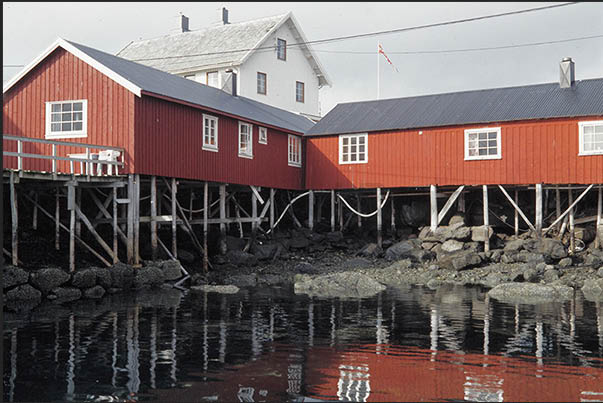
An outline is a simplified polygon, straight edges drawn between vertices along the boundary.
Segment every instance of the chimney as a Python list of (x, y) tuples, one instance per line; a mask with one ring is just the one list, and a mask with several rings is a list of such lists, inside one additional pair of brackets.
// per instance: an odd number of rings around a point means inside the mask
[(178, 18), (179, 20), (179, 25), (178, 27), (181, 32), (188, 32), (189, 30), (189, 18), (184, 15), (181, 12)]
[(224, 7), (222, 7), (222, 19), (223, 25), (231, 24), (229, 22), (228, 13), (228, 9)]
[(232, 92), (231, 93), (233, 96), (237, 96), (237, 76), (236, 72), (232, 69), (228, 69), (224, 72), (232, 74), (231, 75), (231, 88)]
[(562, 59), (559, 65), (560, 67), (560, 88), (572, 88), (575, 78), (575, 70), (574, 63), (570, 57), (566, 57)]

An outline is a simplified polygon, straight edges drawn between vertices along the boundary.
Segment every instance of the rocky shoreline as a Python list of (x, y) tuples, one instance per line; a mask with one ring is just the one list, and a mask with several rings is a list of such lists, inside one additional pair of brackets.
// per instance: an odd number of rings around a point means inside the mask
[[(565, 244), (560, 240), (549, 238), (535, 239), (526, 234), (518, 237), (489, 233), (491, 250), (484, 253), (484, 227), (467, 227), (462, 220), (451, 220), (450, 225), (440, 227), (433, 233), (425, 226), (417, 235), (405, 230), (397, 242), (385, 241), (382, 248), (373, 243), (363, 241), (361, 236), (344, 237), (341, 232), (318, 233), (305, 229), (278, 232), (270, 239), (259, 239), (248, 247), (246, 240), (228, 236), (220, 241), (218, 253), (210, 259), (212, 270), (204, 275), (199, 261), (188, 262), (187, 268), (192, 277), (182, 285), (196, 291), (232, 293), (243, 287), (270, 286), (294, 287), (295, 292), (328, 297), (365, 297), (379, 292), (386, 287), (399, 287), (403, 285), (421, 285), (434, 289), (445, 284), (491, 287), (491, 297), (501, 299), (529, 303), (567, 299), (571, 292), (582, 292), (587, 299), (596, 301), (603, 300), (603, 250), (597, 250), (592, 243), (582, 251), (570, 255)], [(183, 277), (179, 262), (169, 261), (145, 261), (140, 269), (119, 263), (110, 268), (85, 268), (70, 274), (57, 267), (44, 268), (33, 271), (7, 266), (4, 271), (4, 307), (9, 310), (19, 310), (46, 301), (62, 303), (83, 299), (98, 299), (107, 294), (171, 285)]]

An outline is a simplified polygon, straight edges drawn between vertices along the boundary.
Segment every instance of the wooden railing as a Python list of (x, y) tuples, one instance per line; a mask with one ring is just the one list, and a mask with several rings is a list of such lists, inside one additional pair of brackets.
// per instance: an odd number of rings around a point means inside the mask
[[(119, 175), (118, 169), (124, 167), (124, 148), (117, 147), (64, 141), (38, 139), (4, 134), (2, 140), (15, 141), (17, 144), (17, 152), (11, 151), (3, 151), (4, 156), (17, 158), (17, 169), (21, 174), (23, 171), (23, 160), (28, 158), (35, 159), (43, 159), (52, 161), (52, 172), (55, 177), (58, 172), (57, 167), (57, 161), (70, 161), (70, 174), (76, 174), (74, 164), (78, 162), (80, 167), (79, 174), (91, 176), (113, 175), (113, 168), (115, 168), (115, 175)], [(23, 143), (47, 144), (52, 146), (52, 155), (27, 153), (23, 153)], [(73, 153), (62, 156), (57, 155), (57, 148), (61, 146), (76, 147), (86, 150), (82, 153)], [(106, 167), (106, 173), (104, 172), (103, 167)], [(121, 161), (117, 159), (121, 157)], [(92, 152), (94, 150), (99, 152)]]

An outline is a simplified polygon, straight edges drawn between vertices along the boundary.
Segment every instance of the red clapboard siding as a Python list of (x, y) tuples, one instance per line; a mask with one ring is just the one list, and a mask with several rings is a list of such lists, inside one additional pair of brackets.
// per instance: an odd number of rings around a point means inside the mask
[[(306, 187), (312, 189), (335, 189), (389, 187), (422, 187), (432, 185), (448, 186), (494, 184), (531, 184), (538, 183), (561, 184), (571, 183), (580, 184), (603, 183), (603, 155), (579, 156), (579, 133), (578, 122), (602, 119), (602, 116), (545, 120), (442, 128), (368, 133), (368, 163), (338, 165), (338, 136), (307, 137)], [(484, 127), (501, 127), (502, 159), (464, 161), (464, 130)]]
[(253, 124), (253, 159), (238, 157), (238, 120), (230, 117), (214, 113), (204, 112), (209, 115), (218, 117), (218, 152), (203, 150), (203, 110), (144, 95), (136, 100), (136, 154), (137, 158), (136, 173), (150, 175), (158, 175), (188, 179), (289, 189), (301, 189), (303, 169), (295, 167), (288, 166), (288, 134), (268, 127), (268, 140), (266, 145), (258, 143), (260, 126)]
[[(126, 151), (124, 160), (127, 168), (122, 173), (134, 172), (134, 95), (124, 88), (62, 48), (58, 48), (10, 89), (3, 97), (3, 133), (13, 135), (41, 139), (45, 139), (45, 102), (87, 99), (88, 103), (87, 138), (64, 139), (64, 141), (109, 146), (123, 147)], [(37, 171), (52, 171), (52, 162), (47, 160), (25, 158), (23, 162), (23, 169)], [(23, 152), (29, 153), (52, 155), (52, 145), (23, 143)], [(57, 146), (57, 155), (66, 156), (70, 153), (84, 153), (84, 148)], [(5, 157), (3, 161), (3, 168), (17, 168), (16, 157)], [(17, 151), (16, 141), (3, 140), (4, 151)], [(69, 172), (69, 162), (58, 161), (57, 167), (60, 172)]]

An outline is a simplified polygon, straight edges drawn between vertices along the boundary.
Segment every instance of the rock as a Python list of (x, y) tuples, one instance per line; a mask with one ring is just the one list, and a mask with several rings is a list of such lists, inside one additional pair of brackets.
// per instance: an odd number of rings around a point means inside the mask
[(543, 279), (548, 283), (551, 283), (559, 279), (559, 274), (557, 270), (555, 269), (549, 269), (544, 271)]
[(603, 278), (596, 279), (592, 279), (584, 281), (584, 285), (581, 289), (584, 295), (588, 300), (595, 301), (603, 301)]
[(603, 251), (592, 250), (585, 256), (583, 260), (584, 264), (593, 267), (597, 267), (603, 264)]
[(441, 244), (437, 242), (436, 242), (422, 242), (421, 245), (422, 248), (428, 250), (432, 250), (437, 246)]
[(470, 268), (478, 265), (482, 263), (483, 259), (480, 255), (472, 251), (463, 250), (449, 255), (437, 261), (441, 268), (451, 270), (455, 270), (457, 271)]
[(522, 276), (523, 274), (524, 281), (532, 283), (537, 282), (538, 282), (540, 278), (539, 275), (538, 271), (534, 268), (530, 266), (527, 266), (522, 272)]
[(513, 280), (510, 276), (502, 273), (497, 272), (493, 272), (493, 273), (488, 274), (483, 282), (487, 287), (496, 287), (496, 286)]
[(355, 298), (361, 298), (373, 296), (386, 289), (386, 287), (369, 276), (356, 272), (340, 272), (312, 278), (306, 275), (296, 276), (294, 288), (295, 293), (301, 293), (316, 296), (324, 297)]
[(568, 254), (564, 244), (559, 240), (547, 238), (543, 238), (535, 243), (535, 248), (537, 252), (542, 254), (547, 257), (549, 257), (556, 260), (566, 258)]
[(594, 228), (582, 227), (575, 227), (575, 229), (574, 233), (575, 239), (579, 239), (583, 241), (585, 244), (590, 242), (594, 240), (596, 236), (596, 232)]
[(601, 267), (597, 270), (597, 273), (598, 277), (603, 278), (603, 266)]
[(240, 289), (236, 286), (232, 285), (202, 285), (198, 286), (194, 286), (190, 288), (192, 291), (207, 292), (213, 292), (223, 294), (234, 294), (238, 293)]
[(489, 296), (498, 300), (509, 303), (517, 303), (534, 304), (545, 303), (555, 301), (565, 301), (572, 298), (574, 291), (571, 287), (560, 285), (545, 285), (529, 283), (505, 283), (496, 286), (488, 292)]
[(270, 244), (256, 244), (253, 249), (253, 254), (259, 260), (269, 260), (273, 258), (276, 254), (277, 250), (278, 250), (280, 245), (272, 243)]
[(529, 249), (529, 247), (525, 247), (530, 244), (530, 240), (519, 239), (515, 239), (515, 240), (508, 241), (503, 248), (504, 252), (518, 252), (524, 249)]
[(238, 275), (227, 278), (224, 282), (228, 285), (234, 285), (238, 287), (253, 287), (257, 285), (257, 276), (254, 274), (250, 274), (248, 275)]
[(490, 260), (495, 263), (499, 263), (503, 254), (503, 251), (499, 249), (497, 249), (490, 252)]
[(33, 286), (42, 291), (44, 295), (48, 294), (52, 289), (56, 288), (69, 281), (70, 275), (61, 269), (57, 268), (48, 268), (44, 269), (41, 269), (31, 274), (30, 282)]
[(290, 240), (290, 247), (293, 249), (303, 249), (307, 248), (310, 244), (310, 242), (306, 237), (302, 236), (296, 236)]
[(178, 248), (178, 260), (187, 264), (192, 264), (196, 261), (196, 256), (192, 253), (186, 250)]
[(334, 232), (330, 232), (326, 234), (326, 239), (328, 242), (335, 243), (343, 241), (344, 237), (343, 238), (343, 233), (340, 231), (336, 231)]
[(559, 263), (558, 263), (561, 268), (565, 268), (570, 267), (573, 263), (572, 258), (568, 257), (560, 260)]
[(370, 243), (366, 245), (361, 249), (361, 250), (357, 252), (357, 255), (365, 257), (369, 257), (374, 258), (380, 257), (383, 253), (383, 249), (380, 247), (375, 243)]
[(537, 253), (529, 252), (524, 250), (519, 252), (515, 255), (514, 260), (515, 262), (532, 263), (538, 263), (545, 262), (546, 259), (545, 259), (544, 255)]
[(14, 301), (37, 300), (41, 300), (42, 294), (40, 291), (28, 284), (24, 284), (16, 287), (6, 292), (5, 295), (7, 301)]
[(442, 281), (438, 279), (430, 279), (426, 284), (427, 287), (433, 290), (438, 288), (442, 285)]
[(81, 289), (94, 287), (96, 284), (96, 274), (93, 270), (89, 269), (83, 269), (74, 273), (72, 277), (71, 283), (73, 286)]
[(117, 263), (110, 268), (111, 276), (111, 288), (118, 288), (127, 289), (131, 288), (134, 282), (134, 269), (130, 266), (126, 265), (122, 263)]
[[(467, 241), (471, 239), (472, 233), (471, 228), (465, 226), (461, 226), (456, 229), (451, 229), (451, 237), (456, 240), (463, 241)], [(450, 227), (453, 228), (456, 224), (450, 224), (449, 228)]]
[(5, 289), (13, 287), (19, 285), (28, 283), (29, 277), (29, 272), (17, 267), (13, 266), (5, 266), (2, 274), (3, 282), (3, 288)]
[(464, 245), (463, 243), (453, 239), (449, 239), (443, 243), (441, 247), (442, 251), (447, 252), (453, 252), (458, 251), (463, 249)]
[(92, 287), (84, 290), (83, 295), (84, 298), (91, 299), (99, 299), (103, 297), (105, 293), (105, 292), (104, 288), (99, 285)]
[[(180, 279), (183, 275), (181, 268), (180, 261), (168, 260), (161, 263), (160, 268), (163, 273), (164, 281), (171, 281)], [(180, 252), (179, 257), (180, 259)]]
[[(475, 242), (485, 242), (486, 240), (486, 232), (484, 226), (475, 226), (471, 227), (471, 240)], [(494, 232), (491, 226), (488, 227), (488, 232), (487, 239), (491, 238)]]
[(463, 225), (465, 225), (465, 219), (464, 214), (460, 213), (461, 214), (457, 213), (451, 217), (448, 223), (449, 226), (452, 225), (460, 223)]
[(53, 288), (52, 292), (57, 302), (67, 302), (77, 300), (82, 297), (82, 292), (79, 288), (73, 287), (58, 287), (54, 289)]
[(110, 270), (106, 268), (97, 267), (90, 269), (95, 273), (96, 277), (96, 283), (106, 289), (107, 289), (111, 288), (112, 284), (111, 272)]
[(434, 254), (421, 248), (420, 247), (420, 241), (416, 240), (406, 240), (397, 243), (388, 248), (385, 253), (385, 259), (392, 261), (397, 260), (410, 259), (415, 262), (424, 262), (433, 258)]
[(305, 274), (310, 274), (319, 273), (319, 270), (316, 268), (311, 264), (307, 262), (301, 262), (297, 264), (293, 267), (293, 269), (294, 273)]
[(164, 275), (163, 270), (157, 267), (152, 266), (148, 266), (136, 270), (133, 284), (135, 288), (155, 287), (159, 287), (163, 284), (165, 279)]
[(220, 240), (221, 245), (220, 249), (224, 249), (222, 254), (226, 254), (229, 251), (242, 251), (246, 245), (246, 240), (242, 238), (235, 237), (227, 235)]
[(226, 257), (228, 262), (233, 264), (237, 266), (254, 266), (258, 264), (258, 258), (252, 254), (245, 252), (232, 250), (227, 252)]

